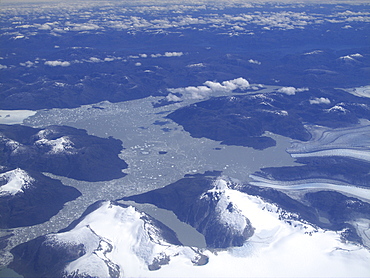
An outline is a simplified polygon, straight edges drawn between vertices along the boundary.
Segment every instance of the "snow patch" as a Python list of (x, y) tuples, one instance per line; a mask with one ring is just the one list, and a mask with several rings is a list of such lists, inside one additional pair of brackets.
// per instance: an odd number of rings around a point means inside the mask
[(29, 176), (27, 172), (19, 168), (0, 174), (0, 184), (2, 184), (0, 187), (0, 196), (9, 195), (15, 195), (19, 193), (24, 193), (24, 190), (30, 187), (35, 180), (31, 177)]
[(10, 151), (14, 153), (21, 152), (26, 149), (25, 146), (18, 142), (5, 137), (0, 135), (0, 141), (1, 141), (5, 144), (6, 148), (10, 149)]
[(219, 222), (229, 227), (233, 230), (243, 233), (243, 232), (249, 223), (245, 217), (241, 213), (237, 206), (231, 201), (228, 195), (228, 189), (234, 182), (226, 177), (220, 177), (215, 180), (213, 184), (213, 188), (207, 191), (201, 195), (200, 199), (209, 198), (214, 198), (217, 202), (215, 209), (215, 211), (219, 216)]
[(338, 104), (339, 105), (336, 105), (328, 109), (325, 110), (328, 112), (333, 112), (346, 113), (349, 111), (343, 107), (342, 106)]
[(359, 54), (360, 53), (357, 53), (353, 54), (340, 57), (339, 59), (346, 61), (346, 60), (349, 61), (357, 61), (355, 62), (359, 61), (357, 59), (359, 58), (363, 58), (363, 55)]
[(69, 138), (68, 136), (64, 136), (53, 140), (49, 140), (44, 137), (48, 135), (48, 131), (42, 131), (44, 132), (39, 132), (38, 135), (43, 137), (43, 138), (36, 141), (35, 145), (40, 147), (46, 145), (51, 147), (51, 150), (47, 153), (50, 154), (55, 154), (64, 153), (71, 154), (75, 153), (76, 148), (75, 150), (74, 144)]
[(311, 55), (323, 53), (323, 51), (321, 50), (315, 50), (315, 51), (304, 53), (304, 55)]

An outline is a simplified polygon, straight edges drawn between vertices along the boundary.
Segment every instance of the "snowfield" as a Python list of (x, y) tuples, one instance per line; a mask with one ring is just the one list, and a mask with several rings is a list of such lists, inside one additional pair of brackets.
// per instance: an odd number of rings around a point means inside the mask
[(197, 263), (203, 256), (198, 252), (196, 248), (179, 246), (170, 243), (161, 236), (161, 228), (155, 225), (144, 213), (137, 211), (134, 207), (130, 206), (126, 208), (109, 202), (104, 202), (101, 207), (88, 215), (72, 230), (64, 233), (49, 235), (46, 243), (57, 246), (67, 245), (74, 246), (82, 243), (84, 246), (84, 255), (67, 265), (64, 271), (68, 274), (78, 273), (81, 275), (85, 274), (95, 277), (110, 277), (111, 275), (115, 277), (134, 277), (147, 276), (152, 272), (148, 269), (157, 269), (161, 267), (162, 262), (166, 265), (168, 258), (178, 258), (182, 264), (191, 266)]
[(254, 234), (243, 246), (215, 252), (204, 252), (209, 258), (209, 264), (199, 267), (192, 267), (185, 264), (181, 266), (173, 263), (156, 272), (145, 274), (145, 276), (170, 277), (176, 272), (178, 277), (302, 277), (367, 277), (370, 273), (370, 268), (368, 264), (370, 257), (370, 251), (362, 247), (341, 241), (340, 233), (315, 228), (309, 224), (291, 220), (291, 225), (281, 217), (286, 214), (276, 206), (265, 202), (258, 197), (251, 196), (228, 188), (227, 193), (229, 198), (242, 212), (245, 216), (249, 218), (255, 230)]
[[(108, 277), (113, 274), (117, 277), (174, 277), (174, 273), (179, 277), (368, 277), (370, 273), (369, 261), (370, 253), (367, 248), (341, 240), (341, 232), (326, 231), (299, 220), (296, 215), (285, 211), (273, 204), (267, 203), (261, 199), (229, 188), (226, 180), (218, 179), (214, 190), (222, 191), (225, 198), (243, 215), (249, 219), (255, 229), (254, 234), (243, 246), (226, 249), (199, 249), (170, 243), (161, 236), (161, 230), (143, 214), (131, 206), (125, 207), (106, 201), (96, 210), (89, 214), (71, 230), (63, 233), (47, 235), (47, 243), (56, 246), (78, 246), (82, 243), (85, 247), (85, 252), (81, 257), (66, 266), (65, 274), (82, 274), (100, 277)], [(223, 221), (235, 225), (235, 218), (228, 219), (226, 214), (222, 214)], [(208, 262), (203, 259), (208, 256)]]

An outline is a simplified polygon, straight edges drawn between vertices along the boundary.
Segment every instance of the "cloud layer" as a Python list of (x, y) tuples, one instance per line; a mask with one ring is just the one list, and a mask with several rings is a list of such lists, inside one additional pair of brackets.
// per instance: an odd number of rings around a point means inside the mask
[[(28, 6), (15, 8), (11, 5), (3, 5), (1, 14), (5, 21), (10, 23), (16, 28), (17, 32), (8, 32), (15, 39), (22, 39), (42, 33), (48, 33), (55, 36), (68, 32), (91, 32), (96, 33), (111, 30), (125, 30), (132, 33), (141, 32), (177, 32), (186, 29), (216, 30), (220, 33), (227, 35), (253, 34), (256, 29), (266, 31), (278, 29), (282, 30), (303, 29), (310, 25), (325, 24), (343, 24), (342, 28), (352, 28), (351, 24), (359, 22), (370, 22), (370, 11), (338, 11), (334, 10), (328, 14), (299, 9), (300, 5), (291, 5), (291, 10), (258, 11), (263, 7), (264, 3), (225, 2), (219, 2), (213, 5), (201, 2), (193, 2), (189, 5), (176, 3), (160, 6), (160, 1), (151, 3), (147, 1), (145, 5), (131, 1), (129, 6), (118, 2), (102, 3), (90, 1), (92, 2), (77, 2), (72, 6), (67, 3), (59, 3), (38, 4), (36, 13), (28, 13)], [(241, 9), (239, 13), (230, 13), (227, 9), (232, 7)], [(172, 55), (175, 52), (166, 52), (163, 56)]]

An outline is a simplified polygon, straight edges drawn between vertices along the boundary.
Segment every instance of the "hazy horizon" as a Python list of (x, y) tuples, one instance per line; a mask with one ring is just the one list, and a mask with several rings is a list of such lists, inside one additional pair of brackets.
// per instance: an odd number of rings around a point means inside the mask
[(278, 1), (272, 0), (214, 0), (148, 0), (150, 1), (142, 0), (132, 0), (128, 1), (116, 0), (64, 0), (65, 1), (57, 0), (1, 0), (0, 4), (19, 3), (40, 3), (71, 2), (117, 2), (135, 4), (151, 5), (168, 3), (169, 4), (190, 4), (197, 5), (195, 4), (217, 3), (233, 3), (237, 4), (250, 3), (266, 3), (268, 2), (280, 4), (290, 3), (298, 4), (303, 3), (342, 4), (346, 3), (349, 4), (355, 4), (359, 3), (366, 4), (370, 4), (368, 0), (354, 0), (356, 1), (348, 0), (302, 0), (298, 1), (290, 0), (282, 0)]

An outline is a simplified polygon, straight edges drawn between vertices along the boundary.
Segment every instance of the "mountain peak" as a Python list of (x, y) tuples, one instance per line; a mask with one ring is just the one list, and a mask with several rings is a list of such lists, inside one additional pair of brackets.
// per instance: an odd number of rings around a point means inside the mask
[[(47, 276), (62, 277), (60, 276), (75, 277), (119, 277), (123, 276), (134, 277), (141, 271), (151, 271), (158, 270), (163, 266), (169, 264), (172, 259), (186, 260), (195, 265), (202, 265), (208, 263), (208, 258), (196, 248), (181, 246), (174, 232), (166, 226), (145, 213), (139, 211), (135, 208), (110, 201), (103, 201), (97, 206), (93, 203), (94, 210), (88, 209), (89, 213), (83, 215), (75, 226), (70, 230), (40, 237), (18, 246), (12, 250), (15, 259), (12, 264), (22, 275), (31, 276), (38, 276), (42, 273)], [(32, 247), (39, 245), (37, 254), (26, 252)], [(27, 268), (27, 265), (41, 265), (40, 269)], [(51, 264), (56, 267), (50, 269)]]
[(30, 176), (29, 176), (27, 172), (19, 168), (16, 168), (16, 169), (0, 174), (0, 196), (3, 195), (14, 195), (19, 193), (23, 193), (25, 189), (29, 188), (35, 180)]

